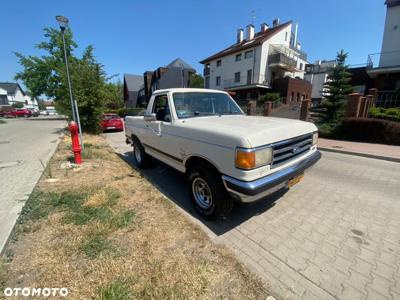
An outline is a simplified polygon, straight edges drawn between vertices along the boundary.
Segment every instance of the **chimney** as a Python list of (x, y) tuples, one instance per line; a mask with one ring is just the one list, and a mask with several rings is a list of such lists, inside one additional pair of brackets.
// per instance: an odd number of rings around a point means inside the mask
[(246, 38), (248, 40), (252, 40), (254, 37), (255, 29), (254, 31), (254, 26), (252, 24), (248, 24), (250, 25), (247, 25), (246, 30), (247, 31), (246, 35), (247, 33)]
[(277, 18), (273, 20), (273, 27), (275, 27), (279, 25), (280, 24), (280, 20), (281, 19)]
[(266, 32), (264, 31), (268, 30), (269, 26), (267, 25), (269, 24), (263, 23), (261, 25), (261, 32)]
[(243, 41), (244, 37), (244, 30), (241, 28), (240, 27), (237, 31), (237, 43), (241, 43)]
[(297, 48), (298, 38), (298, 23), (295, 24), (294, 40), (293, 44), (295, 45), (292, 45), (296, 48)]

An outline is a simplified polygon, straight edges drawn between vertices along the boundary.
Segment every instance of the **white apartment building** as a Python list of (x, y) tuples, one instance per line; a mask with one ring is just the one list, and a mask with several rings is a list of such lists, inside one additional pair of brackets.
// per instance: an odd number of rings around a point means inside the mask
[(312, 64), (307, 64), (305, 69), (306, 73), (304, 76), (304, 79), (310, 82), (312, 85), (311, 99), (315, 104), (320, 103), (323, 97), (324, 88), (323, 85), (327, 82), (330, 69), (336, 66), (336, 60), (330, 60), (328, 61), (324, 60), (320, 60)]
[[(291, 21), (281, 24), (277, 18), (273, 22), (273, 26), (269, 27), (266, 23), (261, 24), (260, 31), (256, 33), (253, 25), (246, 26), (246, 36), (244, 36), (244, 30), (240, 28), (237, 31), (236, 43), (200, 61), (204, 66), (205, 88), (218, 89), (236, 92), (240, 98), (256, 98), (265, 93), (273, 90), (281, 92), (282, 97), (293, 98), (290, 100), (299, 100), (300, 95), (301, 98), (308, 97), (307, 92), (311, 93), (309, 84), (304, 84), (305, 65), (307, 64), (307, 55), (301, 50), (301, 46), (298, 40), (298, 26)], [(276, 82), (284, 78), (295, 79), (299, 82), (290, 83), (286, 80), (286, 84), (281, 82)], [(295, 84), (297, 91), (292, 91)]]

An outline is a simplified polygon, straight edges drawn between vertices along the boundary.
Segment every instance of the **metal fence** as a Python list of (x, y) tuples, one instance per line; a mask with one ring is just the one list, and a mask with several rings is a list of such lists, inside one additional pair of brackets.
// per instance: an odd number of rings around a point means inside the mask
[(379, 91), (377, 97), (375, 104), (376, 107), (389, 108), (399, 107), (400, 109), (400, 92), (390, 91)]

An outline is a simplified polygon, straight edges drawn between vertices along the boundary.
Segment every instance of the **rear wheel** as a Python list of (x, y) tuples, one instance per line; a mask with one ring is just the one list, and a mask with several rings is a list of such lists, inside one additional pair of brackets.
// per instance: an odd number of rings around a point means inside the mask
[(136, 165), (140, 168), (144, 168), (148, 167), (150, 163), (150, 159), (149, 155), (145, 152), (144, 148), (140, 142), (135, 136), (133, 139), (133, 157)]
[(221, 217), (226, 217), (229, 213), (232, 207), (232, 202), (222, 182), (221, 176), (217, 171), (206, 165), (194, 165), (188, 172), (188, 187), (192, 202), (197, 212), (204, 217), (208, 219), (214, 220)]

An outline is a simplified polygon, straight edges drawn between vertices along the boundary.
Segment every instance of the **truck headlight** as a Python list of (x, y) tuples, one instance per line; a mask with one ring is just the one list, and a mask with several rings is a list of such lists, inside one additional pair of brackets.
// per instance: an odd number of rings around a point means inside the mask
[(314, 147), (317, 143), (318, 137), (318, 132), (314, 132), (312, 138), (312, 144)]
[(259, 149), (253, 149), (237, 148), (236, 152), (235, 165), (238, 168), (248, 170), (256, 168), (270, 164), (272, 159), (272, 149), (269, 147)]

